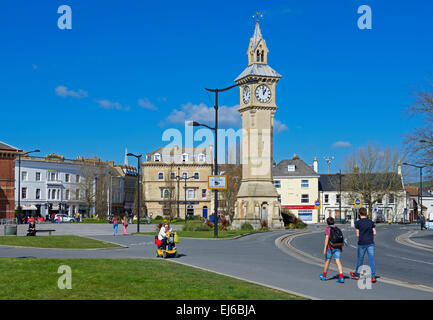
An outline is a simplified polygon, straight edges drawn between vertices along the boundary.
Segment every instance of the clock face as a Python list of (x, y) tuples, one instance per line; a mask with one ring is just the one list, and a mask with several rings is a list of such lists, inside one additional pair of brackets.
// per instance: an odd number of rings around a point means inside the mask
[(249, 103), (250, 99), (250, 94), (251, 94), (250, 90), (251, 91), (249, 86), (247, 86), (244, 88), (243, 95), (243, 100), (244, 104), (245, 104)]
[(269, 87), (265, 85), (261, 85), (257, 87), (255, 92), (256, 96), (256, 97), (260, 102), (264, 103), (269, 101), (271, 97), (271, 91)]

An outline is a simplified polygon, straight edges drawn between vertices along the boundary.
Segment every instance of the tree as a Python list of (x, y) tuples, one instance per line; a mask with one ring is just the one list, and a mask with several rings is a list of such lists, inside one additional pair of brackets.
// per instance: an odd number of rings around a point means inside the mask
[(227, 164), (223, 164), (221, 167), (221, 174), (227, 175), (227, 189), (219, 191), (219, 202), (221, 209), (226, 212), (224, 213), (229, 215), (231, 220), (232, 220), (234, 216), (237, 197), (238, 192), (241, 184), (242, 176), (242, 165)]
[(385, 195), (394, 195), (395, 198), (403, 188), (401, 178), (397, 173), (397, 167), (399, 163), (399, 153), (390, 148), (382, 149), (372, 144), (368, 144), (368, 146), (363, 148), (359, 148), (357, 152), (347, 158), (345, 163), (346, 167), (345, 173), (342, 177), (342, 189), (348, 192), (348, 197), (352, 200), (361, 196), (362, 201), (368, 208), (368, 215), (371, 220), (374, 205), (382, 200)]
[(411, 117), (417, 116), (422, 119), (423, 123), (422, 127), (416, 129), (406, 137), (406, 143), (408, 150), (415, 161), (423, 165), (427, 165), (428, 172), (433, 174), (433, 82), (429, 90), (415, 91), (416, 99), (410, 107), (408, 111)]

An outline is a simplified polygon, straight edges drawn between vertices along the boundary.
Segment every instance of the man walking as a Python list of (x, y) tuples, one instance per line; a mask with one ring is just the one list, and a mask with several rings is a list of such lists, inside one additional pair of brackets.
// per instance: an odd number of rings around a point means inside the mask
[(426, 220), (424, 215), (422, 213), (420, 214), (420, 218), (421, 232), (423, 229), (427, 229), (425, 225), (426, 224)]
[(376, 236), (376, 231), (374, 222), (367, 218), (367, 211), (364, 207), (359, 209), (359, 213), (360, 219), (355, 222), (356, 233), (358, 240), (357, 263), (356, 267), (355, 272), (350, 272), (351, 277), (356, 280), (360, 279), (359, 269), (363, 264), (364, 257), (366, 252), (367, 252), (369, 262), (371, 271), (371, 282), (374, 283), (376, 282), (375, 271), (374, 253), (375, 247), (374, 240), (374, 236)]

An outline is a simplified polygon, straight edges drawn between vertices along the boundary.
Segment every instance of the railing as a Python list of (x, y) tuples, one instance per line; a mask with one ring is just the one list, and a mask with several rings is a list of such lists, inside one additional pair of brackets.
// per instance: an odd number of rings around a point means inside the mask
[(13, 218), (2, 218), (4, 219), (0, 219), (0, 225), (13, 224), (15, 223), (15, 219)]

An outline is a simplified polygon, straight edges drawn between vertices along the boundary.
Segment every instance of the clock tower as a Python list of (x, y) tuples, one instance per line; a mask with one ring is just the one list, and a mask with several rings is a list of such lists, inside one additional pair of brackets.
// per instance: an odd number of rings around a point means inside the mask
[[(250, 223), (256, 228), (260, 228), (262, 221), (266, 221), (268, 228), (284, 228), (281, 215), (281, 208), (278, 199), (278, 194), (273, 184), (272, 174), (273, 152), (273, 131), (274, 115), (277, 109), (276, 100), (276, 85), (282, 76), (270, 67), (267, 63), (268, 48), (262, 36), (258, 19), (257, 19), (253, 36), (251, 37), (247, 53), (248, 57), (248, 66), (235, 80), (240, 89), (240, 106), (239, 111), (242, 118), (242, 140), (241, 147), (242, 181), (237, 197), (233, 226), (239, 227), (246, 222)], [(255, 79), (257, 83), (249, 83)]]

